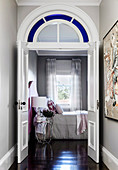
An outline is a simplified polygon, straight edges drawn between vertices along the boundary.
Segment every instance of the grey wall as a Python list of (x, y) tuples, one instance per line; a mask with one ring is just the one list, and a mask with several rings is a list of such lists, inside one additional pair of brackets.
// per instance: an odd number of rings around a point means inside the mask
[[(95, 24), (98, 31), (99, 33), (99, 7), (93, 6), (89, 7), (91, 6), (85, 6), (87, 7), (83, 6), (79, 6), (81, 7), (77, 7), (79, 8), (83, 10), (83, 11), (89, 15)], [(25, 17), (32, 11), (38, 7), (39, 6), (22, 6), (18, 7), (18, 12), (17, 23), (17, 27), (19, 28)]]
[(98, 31), (99, 33), (99, 6), (81, 6), (78, 8), (82, 9), (85, 13), (89, 15), (95, 24)]
[(37, 53), (34, 51), (29, 51), (29, 64), (28, 77), (28, 81), (36, 81), (37, 83)]
[(117, 158), (118, 158), (118, 121), (113, 120), (105, 118), (104, 115), (104, 83), (103, 74), (104, 76), (103, 67), (103, 46), (102, 42), (103, 38), (106, 34), (108, 32), (118, 19), (118, 0), (103, 0), (100, 6), (100, 36), (101, 40), (100, 57), (100, 106), (102, 107), (100, 107), (101, 131), (102, 137), (101, 144), (110, 152)]
[[(37, 76), (38, 76), (37, 79), (37, 86), (39, 95), (44, 96), (48, 95), (46, 93), (46, 61), (47, 57), (38, 57), (37, 68), (38, 69)], [(82, 68), (82, 94), (83, 96), (82, 101), (83, 105), (82, 103), (82, 109), (87, 110), (87, 57), (79, 57), (77, 58), (81, 59), (82, 66), (81, 70)], [(73, 57), (55, 57), (58, 59), (70, 59)], [(74, 57), (72, 58), (76, 58), (78, 57)]]
[(41, 96), (46, 96), (46, 57), (38, 57), (37, 64), (37, 84), (38, 94)]
[(19, 28), (21, 24), (27, 15), (35, 9), (38, 7), (35, 6), (18, 6), (17, 20), (17, 27)]
[(0, 3), (0, 160), (16, 143), (17, 139), (16, 134), (17, 136), (16, 130), (17, 130), (16, 126), (17, 122), (17, 116), (16, 118), (17, 113), (14, 107), (13, 108), (14, 103), (16, 100), (16, 62), (17, 55), (16, 54), (16, 38), (17, 34), (16, 30), (17, 24), (17, 6), (15, 0), (1, 0)]

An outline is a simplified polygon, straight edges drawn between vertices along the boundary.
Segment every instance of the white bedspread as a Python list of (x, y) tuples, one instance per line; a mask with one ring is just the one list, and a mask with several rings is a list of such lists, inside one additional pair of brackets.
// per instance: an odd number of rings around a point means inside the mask
[[(88, 112), (86, 111), (78, 111), (74, 112), (65, 112), (62, 114), (56, 114), (53, 119), (53, 138), (56, 139), (87, 139), (88, 135), (87, 137), (87, 129), (83, 128), (81, 131), (81, 133), (79, 132), (78, 131), (78, 127), (82, 127), (81, 126), (85, 124), (83, 123), (84, 121), (83, 117), (81, 115), (85, 114), (87, 118), (87, 116)], [(82, 128), (79, 128), (79, 130), (80, 129)]]

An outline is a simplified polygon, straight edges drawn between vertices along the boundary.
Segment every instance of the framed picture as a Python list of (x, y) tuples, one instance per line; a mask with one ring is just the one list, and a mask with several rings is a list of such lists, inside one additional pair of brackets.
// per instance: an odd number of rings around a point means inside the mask
[(113, 27), (110, 30), (104, 38), (103, 40), (104, 46), (104, 78), (105, 96), (105, 113), (106, 117), (118, 120), (118, 20)]

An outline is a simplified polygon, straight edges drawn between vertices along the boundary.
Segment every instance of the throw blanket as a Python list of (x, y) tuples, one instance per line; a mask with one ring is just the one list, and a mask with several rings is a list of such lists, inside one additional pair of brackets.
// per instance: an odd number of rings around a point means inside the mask
[(42, 117), (42, 118), (38, 115), (36, 113), (36, 117), (35, 115), (34, 120), (35, 132), (41, 134), (46, 134), (46, 117)]
[(78, 114), (77, 117), (77, 135), (81, 134), (82, 133), (86, 131), (84, 130), (86, 130), (88, 126), (88, 122), (87, 121), (88, 115), (86, 114)]

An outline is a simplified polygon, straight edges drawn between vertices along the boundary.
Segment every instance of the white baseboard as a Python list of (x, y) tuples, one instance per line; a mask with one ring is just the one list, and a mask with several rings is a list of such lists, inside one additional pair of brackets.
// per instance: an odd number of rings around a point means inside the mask
[(4, 156), (0, 161), (0, 170), (8, 170), (13, 163), (15, 159), (14, 159), (16, 155), (16, 154), (17, 149), (16, 151), (17, 147), (16, 146), (18, 145), (14, 145)]
[(118, 170), (118, 159), (114, 156), (104, 147), (102, 147), (102, 159), (104, 163), (109, 169), (110, 170)]

